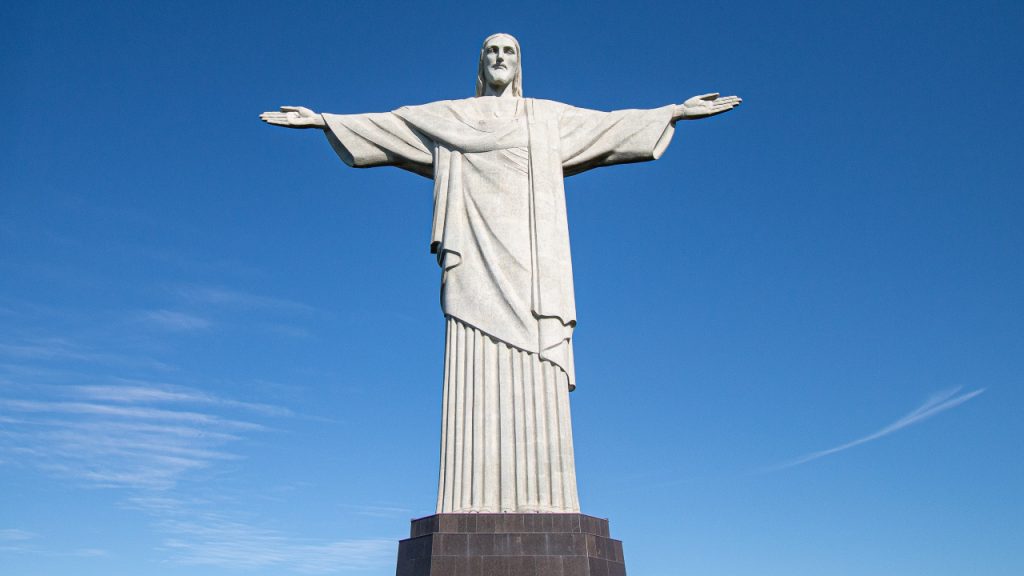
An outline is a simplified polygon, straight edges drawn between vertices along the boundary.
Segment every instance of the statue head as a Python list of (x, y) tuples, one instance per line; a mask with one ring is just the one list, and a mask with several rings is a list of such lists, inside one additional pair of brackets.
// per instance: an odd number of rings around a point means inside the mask
[(522, 97), (522, 67), (520, 46), (517, 40), (509, 34), (499, 33), (490, 36), (484, 40), (480, 55), (476, 88), (476, 96), (482, 96), (488, 93), (488, 87), (491, 93), (500, 93), (511, 89), (510, 95), (516, 97)]

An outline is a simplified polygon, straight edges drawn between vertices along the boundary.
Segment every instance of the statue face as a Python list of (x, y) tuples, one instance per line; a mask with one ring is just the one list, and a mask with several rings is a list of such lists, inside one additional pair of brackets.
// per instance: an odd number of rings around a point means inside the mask
[(512, 82), (519, 70), (519, 56), (514, 40), (506, 36), (497, 36), (486, 43), (484, 50), (484, 75), (487, 83), (492, 87), (503, 88)]

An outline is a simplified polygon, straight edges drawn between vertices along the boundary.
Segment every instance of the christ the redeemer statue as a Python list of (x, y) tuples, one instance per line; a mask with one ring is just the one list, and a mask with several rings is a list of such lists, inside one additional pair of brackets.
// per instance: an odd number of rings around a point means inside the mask
[(442, 269), (441, 306), (447, 322), (440, 469), (437, 512), (579, 512), (568, 393), (575, 388), (572, 336), (576, 318), (563, 179), (596, 167), (657, 159), (668, 146), (676, 121), (704, 118), (728, 111), (740, 104), (739, 97), (708, 94), (653, 110), (592, 111), (546, 100), (522, 98), (522, 56), (517, 40), (506, 33), (487, 37), (480, 52), (476, 97), (401, 108), (392, 112), (350, 115), (318, 114), (306, 108), (289, 106), (261, 114), (261, 119), (276, 126), (322, 129), (341, 160), (353, 167), (396, 166), (434, 180), (434, 208), (431, 247)]

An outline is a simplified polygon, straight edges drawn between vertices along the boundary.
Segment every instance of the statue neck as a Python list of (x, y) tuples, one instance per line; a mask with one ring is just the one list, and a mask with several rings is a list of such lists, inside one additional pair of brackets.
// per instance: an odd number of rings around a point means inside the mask
[(486, 96), (492, 96), (506, 98), (514, 98), (512, 87), (513, 82), (511, 82), (503, 86), (498, 86), (487, 84), (485, 87), (483, 95)]

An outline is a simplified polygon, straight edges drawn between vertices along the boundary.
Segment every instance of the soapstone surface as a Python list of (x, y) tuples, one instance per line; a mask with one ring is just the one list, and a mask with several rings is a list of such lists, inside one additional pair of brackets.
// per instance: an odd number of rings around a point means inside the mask
[(600, 167), (658, 159), (670, 143), (677, 121), (703, 118), (726, 112), (740, 104), (739, 97), (705, 94), (656, 109), (605, 112), (578, 108), (557, 102), (523, 97), (522, 53), (518, 41), (508, 34), (495, 34), (485, 39), (479, 55), (476, 97), (404, 107), (390, 112), (359, 114), (320, 114), (303, 107), (287, 106), (260, 116), (267, 123), (284, 127), (321, 129), (343, 163), (358, 168), (393, 166), (433, 180), (434, 205), (430, 247), (441, 269), (441, 309), (447, 320), (441, 450), (437, 513), (579, 512), (568, 392), (576, 388), (573, 343), (576, 315), (564, 186), (564, 178)]

